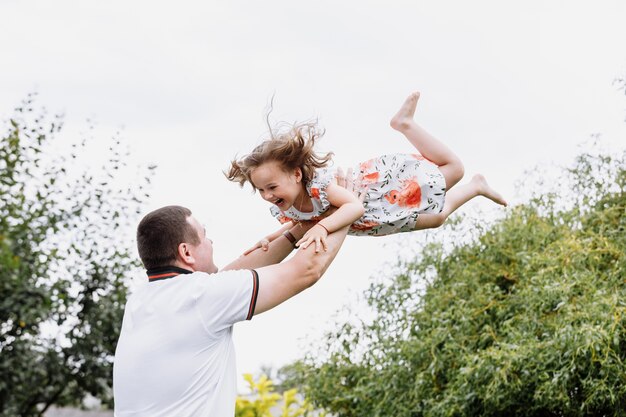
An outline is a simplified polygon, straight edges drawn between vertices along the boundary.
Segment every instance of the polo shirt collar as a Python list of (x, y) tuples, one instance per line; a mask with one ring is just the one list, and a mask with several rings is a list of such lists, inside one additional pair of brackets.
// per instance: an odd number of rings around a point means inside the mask
[(147, 271), (148, 278), (149, 282), (173, 278), (181, 274), (190, 274), (194, 272), (192, 271), (174, 266), (163, 266), (165, 267), (160, 267), (149, 269)]

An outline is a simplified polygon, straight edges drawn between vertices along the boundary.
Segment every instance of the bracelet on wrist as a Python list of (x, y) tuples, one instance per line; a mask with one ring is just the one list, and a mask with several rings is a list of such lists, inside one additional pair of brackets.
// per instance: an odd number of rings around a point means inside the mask
[(285, 237), (290, 241), (294, 248), (296, 248), (296, 239), (293, 235), (289, 230), (285, 230), (287, 231), (283, 232), (283, 236)]
[(316, 225), (320, 226), (329, 234), (330, 234), (329, 230), (322, 224), (319, 221)]

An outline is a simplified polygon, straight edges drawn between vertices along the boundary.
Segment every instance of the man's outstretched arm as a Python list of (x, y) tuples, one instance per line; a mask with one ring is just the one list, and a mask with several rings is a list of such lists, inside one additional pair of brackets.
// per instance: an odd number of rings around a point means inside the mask
[(255, 315), (266, 311), (278, 305), (316, 283), (322, 276), (334, 259), (345, 239), (349, 228), (347, 226), (327, 236), (327, 250), (316, 252), (314, 246), (299, 250), (293, 257), (286, 262), (257, 269), (259, 277), (259, 291), (255, 311)]
[[(288, 238), (283, 235), (270, 242), (267, 251), (258, 249), (246, 255), (241, 256), (223, 268), (222, 271), (228, 270), (245, 269), (253, 269), (275, 264), (280, 263), (291, 253), (294, 248), (294, 244)], [(316, 223), (312, 222), (302, 222), (292, 227), (289, 231), (296, 242)]]
[[(281, 264), (268, 266), (257, 270), (259, 277), (259, 289), (255, 314), (260, 314), (278, 305), (316, 283), (322, 276), (333, 261), (346, 237), (349, 227), (347, 226), (327, 235), (327, 251), (321, 250), (317, 252), (314, 246), (299, 250), (290, 260)], [(342, 170), (337, 173), (337, 183), (357, 195), (362, 203), (365, 196), (365, 191), (361, 186), (361, 178), (354, 179), (350, 168), (344, 177)]]

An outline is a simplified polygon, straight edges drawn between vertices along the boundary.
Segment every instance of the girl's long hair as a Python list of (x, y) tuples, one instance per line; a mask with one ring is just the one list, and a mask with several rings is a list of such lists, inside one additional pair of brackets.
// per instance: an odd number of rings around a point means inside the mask
[(316, 169), (326, 166), (331, 161), (333, 153), (317, 154), (314, 149), (316, 141), (320, 139), (325, 132), (318, 127), (317, 120), (293, 124), (279, 123), (273, 128), (269, 121), (269, 111), (266, 116), (266, 120), (269, 130), (269, 138), (256, 147), (251, 153), (241, 158), (232, 160), (229, 169), (223, 172), (229, 180), (239, 183), (241, 187), (247, 182), (251, 184), (254, 192), (256, 188), (250, 177), (253, 170), (266, 162), (274, 161), (279, 163), (286, 173), (300, 167), (303, 177), (303, 182), (305, 186), (312, 178)]

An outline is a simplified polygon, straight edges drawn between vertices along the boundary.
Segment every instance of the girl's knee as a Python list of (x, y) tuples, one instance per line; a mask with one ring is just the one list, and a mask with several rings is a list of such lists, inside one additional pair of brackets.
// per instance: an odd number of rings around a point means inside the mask
[(447, 189), (449, 189), (460, 181), (463, 177), (465, 173), (465, 169), (463, 163), (459, 158), (455, 156), (453, 160), (449, 163), (445, 165), (440, 167), (440, 170), (444, 176), (446, 183)]
[(435, 228), (440, 227), (445, 221), (447, 217), (443, 212), (439, 214), (422, 214), (418, 216), (415, 226), (415, 230), (421, 230)]
[(456, 155), (451, 165), (452, 169), (452, 178), (451, 178), (454, 183), (458, 183), (464, 176), (465, 172), (464, 164), (463, 163)]
[(458, 168), (457, 166), (458, 174), (458, 178), (457, 182), (461, 180), (464, 177), (465, 171), (464, 165), (461, 160), (457, 158), (458, 162)]
[(447, 216), (443, 213), (438, 214), (434, 215), (433, 224), (433, 228), (436, 228), (442, 226), (445, 222), (447, 218)]

